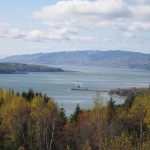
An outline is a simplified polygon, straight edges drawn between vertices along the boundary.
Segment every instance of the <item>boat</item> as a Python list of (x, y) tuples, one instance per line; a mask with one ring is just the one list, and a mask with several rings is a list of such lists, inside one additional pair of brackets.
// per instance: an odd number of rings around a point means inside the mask
[(90, 89), (82, 87), (80, 85), (76, 85), (78, 86), (73, 88), (70, 90), (81, 91), (88, 91), (101, 92), (110, 92), (107, 90), (100, 90)]
[(88, 91), (89, 89), (88, 88), (84, 88), (79, 85), (76, 85), (78, 86), (71, 89), (71, 90), (84, 91)]

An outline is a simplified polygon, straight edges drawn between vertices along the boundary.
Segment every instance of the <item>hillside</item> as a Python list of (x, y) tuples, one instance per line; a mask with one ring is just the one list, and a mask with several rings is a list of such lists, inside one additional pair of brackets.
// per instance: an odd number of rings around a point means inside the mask
[(27, 63), (42, 64), (61, 65), (67, 65), (86, 66), (92, 66), (105, 67), (120, 68), (139, 69), (150, 70), (150, 54), (145, 54), (136, 52), (122, 51), (118, 50), (114, 51), (97, 51), (92, 50), (88, 51), (80, 51), (60, 52), (46, 53), (42, 53), (27, 55), (19, 55), (15, 56), (7, 57), (0, 61), (9, 62)]
[(46, 66), (38, 65), (32, 65), (17, 63), (0, 63), (0, 74), (7, 74), (20, 73), (35, 72), (64, 72), (64, 70), (60, 68), (55, 68)]
[[(12, 90), (4, 90), (0, 88), (0, 149), (3, 150), (73, 150), (150, 150), (150, 101), (149, 99), (150, 95), (150, 91), (145, 92), (140, 95), (136, 96), (132, 94), (127, 97), (125, 101), (122, 105), (117, 105), (115, 101), (111, 98), (108, 102), (108, 106), (101, 98), (97, 97), (93, 100), (93, 105), (89, 108), (85, 106), (83, 110), (78, 103), (73, 113), (67, 116), (64, 107), (57, 104), (54, 99), (40, 92), (35, 92), (29, 88), (28, 92), (16, 92)], [(48, 143), (52, 143), (51, 145)]]

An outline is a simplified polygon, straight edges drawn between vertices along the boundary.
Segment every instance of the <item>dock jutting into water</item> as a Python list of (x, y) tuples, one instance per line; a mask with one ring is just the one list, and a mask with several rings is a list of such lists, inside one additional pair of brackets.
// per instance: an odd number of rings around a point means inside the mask
[(82, 88), (78, 87), (80, 88), (73, 88), (70, 90), (81, 91), (87, 91), (100, 92), (111, 92), (108, 90), (104, 90), (94, 89)]

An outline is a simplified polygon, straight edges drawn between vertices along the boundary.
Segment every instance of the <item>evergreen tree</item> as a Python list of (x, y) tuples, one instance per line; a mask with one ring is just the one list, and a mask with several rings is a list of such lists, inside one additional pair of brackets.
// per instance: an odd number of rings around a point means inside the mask
[(78, 103), (77, 105), (74, 112), (71, 116), (70, 120), (72, 121), (70, 122), (77, 122), (78, 120), (78, 118), (82, 112), (82, 109), (81, 111), (80, 107)]
[(28, 101), (30, 101), (28, 102), (32, 101), (35, 96), (34, 91), (31, 89), (29, 89), (28, 92), (22, 92), (22, 97), (23, 97)]
[(108, 121), (111, 121), (115, 115), (115, 109), (116, 111), (115, 106), (115, 102), (112, 98), (111, 96), (109, 103), (108, 101), (108, 114), (107, 115)]
[(59, 116), (61, 121), (61, 125), (64, 126), (67, 122), (67, 118), (65, 110), (62, 104), (59, 111)]
[(131, 108), (131, 107), (133, 103), (135, 98), (134, 93), (133, 93), (129, 95), (128, 95), (124, 103), (125, 108), (127, 109)]

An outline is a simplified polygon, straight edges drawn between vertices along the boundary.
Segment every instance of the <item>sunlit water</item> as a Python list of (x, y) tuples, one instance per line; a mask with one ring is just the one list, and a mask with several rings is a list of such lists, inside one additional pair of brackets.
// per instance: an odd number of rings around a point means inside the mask
[[(0, 74), (0, 87), (6, 89), (11, 88), (17, 91), (28, 91), (29, 88), (32, 88), (36, 93), (36, 91), (40, 92), (45, 93), (49, 96), (54, 98), (54, 99), (60, 106), (62, 103), (66, 110), (67, 114), (69, 114), (73, 112), (78, 102), (82, 108), (88, 108), (92, 107), (94, 98), (95, 98), (96, 92), (78, 91), (73, 91), (70, 89), (79, 85), (85, 88), (98, 90), (109, 90), (117, 88), (143, 87), (148, 87), (150, 82), (150, 72), (146, 71), (135, 70), (121, 69), (114, 69), (83, 67), (74, 67), (60, 66), (64, 69), (69, 70), (74, 70), (79, 72), (72, 72), (50, 73), (40, 73), (18, 74)], [(109, 95), (106, 93), (100, 93), (105, 102), (109, 100)], [(123, 103), (123, 99), (115, 96), (116, 103)]]

